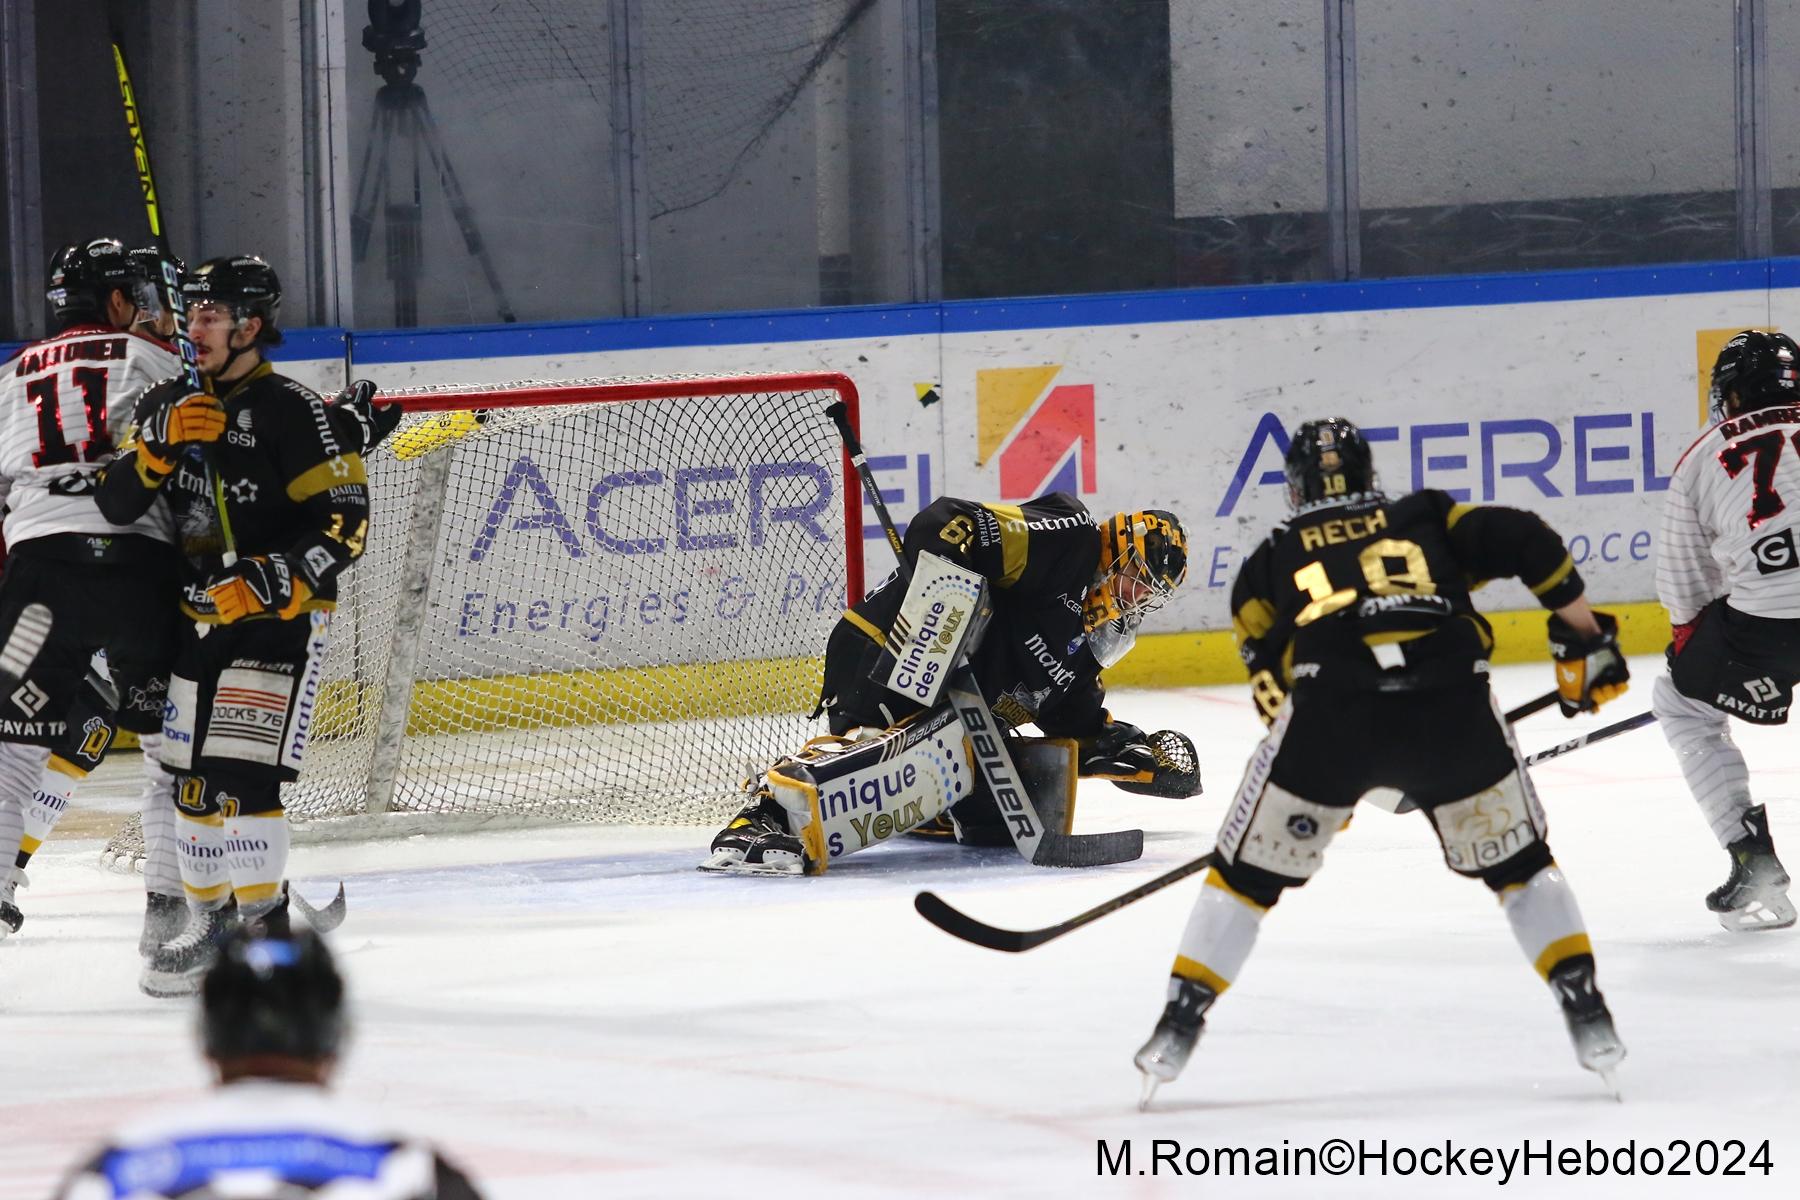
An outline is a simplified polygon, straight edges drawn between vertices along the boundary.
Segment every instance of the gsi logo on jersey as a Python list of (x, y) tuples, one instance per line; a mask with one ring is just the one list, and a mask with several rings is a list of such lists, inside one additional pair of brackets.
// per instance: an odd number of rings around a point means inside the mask
[(517, 457), (487, 508), (469, 554), (470, 562), (487, 557), (502, 532), (550, 530), (571, 558), (582, 558), (596, 548), (620, 555), (659, 554), (670, 548), (687, 551), (763, 546), (783, 535), (824, 543), (833, 541), (832, 504), (836, 492), (831, 474), (818, 463), (801, 461), (684, 467), (668, 472), (656, 468), (614, 472), (585, 487), (574, 505), (567, 505), (545, 472), (528, 454)]
[(1053, 490), (1087, 495), (1097, 491), (1095, 393), (1092, 383), (1049, 385), (1061, 369), (1060, 365), (977, 370), (978, 464), (984, 466), (998, 455), (1000, 500), (1027, 499)]

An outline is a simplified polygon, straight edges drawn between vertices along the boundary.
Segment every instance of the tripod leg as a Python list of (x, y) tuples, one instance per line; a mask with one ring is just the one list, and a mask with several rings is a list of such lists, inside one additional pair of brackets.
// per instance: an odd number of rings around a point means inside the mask
[(420, 149), (416, 106), (424, 97), (412, 87), (394, 115), (411, 155), (411, 194), (396, 196), (391, 188), (385, 209), (387, 273), (394, 289), (394, 321), (398, 327), (412, 327), (418, 325), (418, 290), (420, 266), (422, 258), (423, 194), (423, 158)]
[(483, 242), (472, 207), (467, 200), (422, 92), (417, 99), (415, 118), (420, 132), (436, 169), (469, 254), (476, 259), (495, 298), (498, 314), (503, 322), (512, 323), (517, 319)]
[(391, 130), (390, 112), (378, 99), (371, 118), (368, 139), (358, 172), (353, 210), (350, 220), (353, 242), (353, 258), (360, 263), (366, 256), (373, 227), (373, 215), (385, 189), (387, 156)]

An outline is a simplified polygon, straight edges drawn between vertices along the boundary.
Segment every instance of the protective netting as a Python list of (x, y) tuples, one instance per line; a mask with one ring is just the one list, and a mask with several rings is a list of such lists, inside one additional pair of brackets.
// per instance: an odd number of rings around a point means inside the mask
[[(494, 110), (537, 103), (548, 93), (609, 112), (611, 82), (622, 50), (612, 22), (625, 19), (631, 60), (630, 87), (640, 94), (640, 140), (650, 158), (651, 219), (690, 209), (721, 193), (809, 89), (875, 0), (767, 0), (751, 5), (715, 0), (684, 0), (680, 5), (631, 2), (611, 5), (559, 0), (540, 5), (496, 5), (483, 0), (436, 0), (423, 11), (428, 79), (446, 79), (464, 105)], [(548, 162), (565, 151), (559, 123), (537, 123)]]
[[(512, 383), (400, 393), (409, 417), (368, 459), (373, 511), (366, 552), (343, 579), (301, 780), (284, 788), (284, 806), (298, 825), (362, 816), (383, 803), (388, 814), (431, 814), (424, 828), (535, 818), (630, 823), (714, 823), (732, 812), (741, 779), (800, 746), (814, 729), (824, 642), (845, 603), (850, 550), (842, 448), (825, 409), (849, 383), (833, 376)], [(131, 856), (133, 830), (108, 848)], [(384, 721), (382, 696), (399, 679)]]

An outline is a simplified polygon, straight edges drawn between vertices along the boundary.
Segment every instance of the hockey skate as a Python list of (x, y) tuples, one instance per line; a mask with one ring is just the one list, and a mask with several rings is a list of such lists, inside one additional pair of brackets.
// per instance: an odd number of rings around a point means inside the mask
[(16, 892), (19, 887), (28, 885), (25, 872), (16, 866), (0, 868), (0, 941), (18, 932), (23, 923), (23, 913), (15, 902)]
[(757, 789), (748, 805), (712, 840), (710, 856), (697, 868), (703, 871), (749, 875), (798, 876), (805, 874), (806, 859), (800, 839), (788, 831), (785, 815), (780, 805), (766, 789)]
[(176, 938), (187, 923), (188, 909), (184, 898), (147, 891), (144, 921), (138, 945), (140, 957), (150, 959), (160, 947)]
[(221, 908), (191, 912), (185, 927), (174, 940), (159, 947), (147, 962), (140, 981), (141, 990), (154, 997), (171, 998), (195, 994), (199, 989), (203, 975), (216, 959), (218, 947), (224, 936), (238, 922), (235, 907), (229, 903)]
[(1708, 909), (1717, 914), (1722, 927), (1735, 932), (1748, 932), (1788, 928), (1796, 923), (1796, 908), (1787, 895), (1790, 878), (1776, 855), (1769, 830), (1765, 808), (1760, 805), (1748, 809), (1743, 818), (1746, 835), (1727, 846), (1733, 864), (1727, 881), (1705, 897)]
[(1615, 1098), (1621, 1098), (1613, 1073), (1627, 1053), (1615, 1029), (1612, 1016), (1595, 981), (1595, 970), (1592, 958), (1582, 955), (1561, 964), (1550, 973), (1549, 983), (1561, 1007), (1579, 1063), (1583, 1068), (1597, 1073)]
[(1135, 1055), (1134, 1063), (1144, 1077), (1139, 1110), (1147, 1109), (1158, 1086), (1176, 1079), (1183, 1070), (1204, 1027), (1204, 1015), (1219, 994), (1199, 982), (1178, 978), (1171, 978), (1171, 995), (1151, 1036)]

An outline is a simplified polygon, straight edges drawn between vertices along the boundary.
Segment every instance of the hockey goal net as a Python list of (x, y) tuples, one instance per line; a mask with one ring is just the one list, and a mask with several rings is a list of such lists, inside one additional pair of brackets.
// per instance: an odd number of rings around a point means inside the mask
[[(368, 457), (373, 517), (365, 553), (344, 577), (300, 781), (283, 788), (289, 818), (314, 837), (547, 820), (660, 824), (719, 823), (734, 811), (740, 780), (804, 743), (820, 687), (823, 646), (833, 623), (862, 589), (861, 491), (825, 408), (842, 399), (856, 416), (855, 385), (842, 374), (528, 382), (383, 393), (406, 408), (404, 423)], [(129, 828), (108, 848), (115, 859), (135, 852)]]

